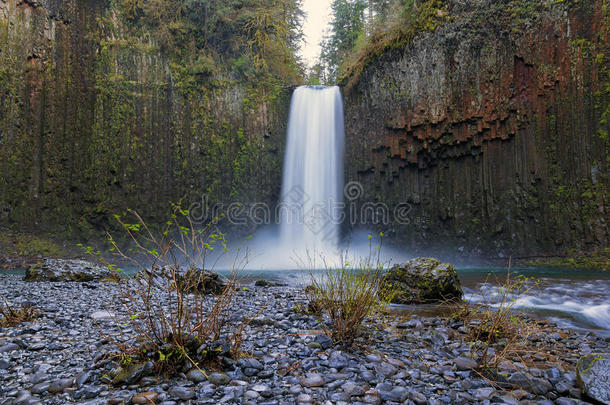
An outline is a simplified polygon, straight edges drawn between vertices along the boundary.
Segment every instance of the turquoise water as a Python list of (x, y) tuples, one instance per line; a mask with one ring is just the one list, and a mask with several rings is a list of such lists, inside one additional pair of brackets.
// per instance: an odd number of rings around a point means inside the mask
[[(510, 273), (511, 278), (522, 276), (535, 279), (535, 286), (523, 294), (509, 296), (515, 310), (527, 312), (534, 316), (550, 320), (565, 328), (590, 330), (606, 336), (610, 336), (610, 272), (581, 269), (539, 268), (513, 268)], [(503, 294), (500, 286), (506, 278), (507, 272), (506, 268), (479, 267), (464, 267), (457, 270), (467, 300), (474, 303), (486, 303), (492, 305), (497, 305)], [(259, 279), (265, 279), (280, 284), (292, 286), (305, 286), (311, 283), (311, 277), (323, 274), (324, 270), (243, 270), (236, 273), (243, 283), (252, 283)], [(396, 308), (409, 311), (436, 314), (442, 312), (442, 308), (429, 305), (423, 306), (396, 306)], [(24, 274), (24, 271), (2, 271), (6, 274)], [(229, 274), (229, 271), (220, 270), (219, 273)], [(128, 268), (125, 274), (134, 274)]]
[[(514, 310), (525, 311), (534, 316), (550, 320), (565, 328), (592, 330), (601, 335), (610, 336), (610, 272), (582, 269), (548, 268), (512, 268), (509, 275), (513, 280), (519, 277), (525, 277), (532, 279), (527, 283), (531, 288), (522, 294), (509, 294), (508, 298), (512, 303)], [(467, 300), (474, 303), (485, 303), (497, 306), (503, 295), (501, 286), (506, 280), (507, 268), (477, 267), (457, 268), (457, 271)], [(242, 276), (246, 282), (262, 278), (272, 281), (296, 286), (309, 284), (312, 276), (323, 274), (323, 270), (286, 270), (282, 271), (243, 271)], [(444, 311), (442, 307), (431, 305), (423, 306), (394, 306), (398, 309), (431, 314), (438, 314)]]

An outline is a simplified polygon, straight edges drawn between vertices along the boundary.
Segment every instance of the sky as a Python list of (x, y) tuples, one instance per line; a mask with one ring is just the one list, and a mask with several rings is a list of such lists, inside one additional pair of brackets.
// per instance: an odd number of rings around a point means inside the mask
[(303, 29), (305, 36), (304, 41), (306, 42), (302, 45), (301, 52), (303, 59), (309, 67), (314, 65), (320, 53), (320, 41), (322, 40), (324, 33), (330, 22), (331, 18), (331, 0), (303, 0), (303, 9), (306, 14), (304, 21)]

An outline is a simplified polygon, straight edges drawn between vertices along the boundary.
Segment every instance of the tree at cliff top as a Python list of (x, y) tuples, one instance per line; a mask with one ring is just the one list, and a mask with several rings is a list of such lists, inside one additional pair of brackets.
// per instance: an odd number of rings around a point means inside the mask
[(210, 74), (215, 72), (215, 64), (224, 62), (232, 58), (246, 58), (256, 73), (274, 75), (285, 82), (293, 82), (301, 77), (302, 66), (296, 55), (302, 35), (301, 24), (303, 13), (300, 7), (300, 0), (232, 0), (228, 1), (212, 0), (153, 0), (149, 1), (133, 0), (123, 0), (122, 5), (123, 14), (134, 28), (148, 28), (163, 51), (191, 63), (191, 72), (197, 74)]
[(322, 70), (318, 74), (324, 82), (332, 83), (338, 81), (361, 59), (363, 54), (376, 52), (378, 44), (391, 42), (413, 30), (423, 25), (429, 25), (431, 16), (439, 16), (443, 15), (444, 2), (440, 0), (426, 0), (422, 1), (410, 0), (333, 0), (332, 6), (333, 16), (331, 23), (331, 29), (322, 42), (322, 49), (319, 64)]

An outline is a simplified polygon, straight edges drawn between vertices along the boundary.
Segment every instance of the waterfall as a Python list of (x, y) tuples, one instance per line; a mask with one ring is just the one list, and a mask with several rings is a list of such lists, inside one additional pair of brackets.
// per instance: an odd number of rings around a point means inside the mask
[(342, 98), (338, 87), (312, 86), (301, 86), (294, 90), (291, 102), (288, 126), (280, 209), (280, 236), (282, 245), (300, 253), (306, 250), (331, 254), (338, 249), (341, 217), (343, 213), (343, 154), (344, 130)]

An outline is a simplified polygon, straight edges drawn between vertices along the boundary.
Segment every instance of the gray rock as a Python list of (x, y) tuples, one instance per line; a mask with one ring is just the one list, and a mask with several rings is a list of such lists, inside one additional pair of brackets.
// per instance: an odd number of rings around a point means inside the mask
[(372, 363), (378, 363), (382, 361), (382, 359), (380, 356), (373, 354), (369, 354), (367, 355), (366, 356), (366, 360)]
[(330, 348), (331, 346), (332, 348), (332, 340), (328, 335), (324, 334), (319, 334), (313, 339), (316, 343), (320, 344), (321, 348), (325, 350)]
[(348, 366), (348, 361), (346, 357), (340, 352), (333, 352), (331, 355), (328, 363), (331, 368), (341, 369)]
[(401, 403), (405, 401), (408, 398), (409, 394), (408, 390), (405, 387), (397, 386), (388, 391), (382, 395), (382, 399)]
[(312, 396), (308, 394), (302, 393), (297, 396), (297, 403), (313, 403), (313, 401), (314, 401)]
[(438, 259), (421, 257), (412, 259), (405, 263), (393, 267), (386, 273), (385, 280), (392, 285), (393, 290), (395, 294), (392, 300), (393, 303), (406, 304), (444, 301), (450, 299), (462, 299), (463, 293), (455, 268), (449, 264), (445, 263), (441, 263)]
[(73, 385), (75, 379), (71, 378), (65, 378), (63, 379), (56, 380), (52, 382), (51, 381), (50, 387), (49, 385), (48, 391), (52, 393), (58, 393), (63, 392), (63, 390)]
[(478, 366), (477, 362), (472, 359), (464, 357), (459, 357), (455, 359), (455, 363), (458, 370), (468, 370), (477, 368)]
[(260, 396), (261, 395), (257, 392), (252, 390), (249, 390), (244, 393), (244, 397), (249, 400), (253, 400), (259, 398)]
[(231, 380), (231, 378), (227, 375), (228, 374), (215, 372), (213, 373), (208, 374), (208, 381), (213, 384), (216, 385), (223, 385), (228, 384)]
[(33, 265), (26, 270), (24, 281), (73, 281), (84, 282), (109, 278), (113, 276), (110, 270), (87, 261), (82, 260), (45, 258), (40, 262)]
[(386, 362), (381, 362), (383, 363), (376, 364), (375, 367), (376, 372), (386, 377), (389, 377), (395, 374), (396, 374), (397, 370), (396, 367), (395, 367), (390, 364)]
[(83, 392), (83, 396), (85, 399), (89, 399), (97, 397), (104, 389), (104, 387), (102, 386), (94, 385), (90, 385), (85, 387)]
[(217, 273), (204, 269), (196, 268), (192, 268), (187, 270), (184, 274), (180, 275), (177, 283), (179, 288), (186, 289), (190, 292), (202, 294), (218, 294), (222, 293), (229, 283), (229, 279), (226, 277)]
[(93, 320), (98, 321), (102, 321), (113, 320), (114, 318), (114, 314), (108, 311), (95, 311), (97, 312), (93, 312), (90, 316)]
[(396, 327), (399, 329), (412, 329), (410, 328), (419, 329), (423, 327), (423, 326), (422, 322), (416, 319), (412, 319), (398, 324)]
[(51, 382), (40, 382), (42, 383), (35, 384), (30, 390), (32, 394), (40, 394), (44, 392), (48, 391), (49, 388), (51, 384), (49, 383)]
[(5, 370), (9, 368), (10, 367), (10, 363), (9, 360), (5, 359), (0, 359), (0, 370)]
[(421, 393), (417, 391), (413, 391), (410, 393), (410, 397), (412, 401), (419, 405), (422, 405), (427, 404), (427, 400), (426, 396)]
[(578, 361), (576, 369), (577, 373), (577, 381), (583, 393), (590, 398), (605, 404), (610, 404), (610, 355), (605, 353), (601, 353), (584, 356)]
[(195, 383), (199, 383), (205, 381), (206, 379), (205, 375), (199, 370), (197, 369), (191, 369), (187, 374), (187, 379)]
[(321, 376), (317, 374), (314, 374), (308, 377), (302, 378), (300, 382), (302, 386), (311, 388), (312, 387), (319, 387), (325, 385), (325, 381)]
[(194, 397), (195, 394), (194, 391), (186, 387), (182, 386), (174, 386), (169, 390), (169, 394), (174, 397), (178, 398), (185, 401), (190, 399)]
[(138, 363), (134, 363), (124, 368), (119, 369), (118, 372), (112, 381), (112, 384), (117, 385), (126, 384), (124, 385), (129, 385), (133, 384), (137, 382), (151, 371), (153, 366), (153, 362), (142, 362)]
[(261, 370), (264, 368), (262, 363), (258, 360), (254, 358), (242, 358), (237, 361), (238, 366), (242, 368), (242, 369), (251, 368), (255, 370)]
[(75, 380), (75, 384), (77, 388), (81, 388), (90, 378), (91, 377), (91, 373), (89, 370), (78, 375)]
[(7, 344), (0, 346), (0, 353), (11, 352), (15, 350), (20, 350), (20, 346), (16, 344), (12, 343), (8, 343), (10, 344)]
[(490, 387), (485, 387), (487, 388), (480, 388), (476, 389), (474, 394), (476, 399), (479, 401), (490, 399), (492, 395), (495, 391), (495, 389)]

